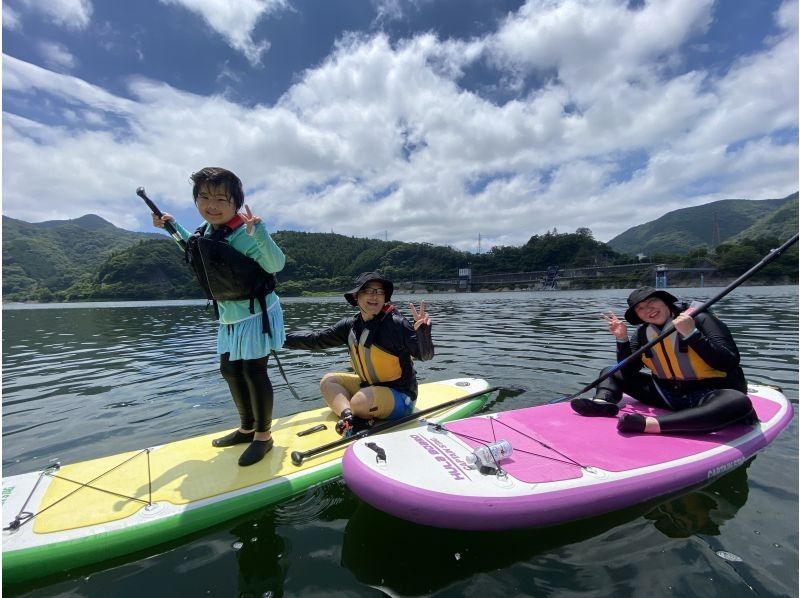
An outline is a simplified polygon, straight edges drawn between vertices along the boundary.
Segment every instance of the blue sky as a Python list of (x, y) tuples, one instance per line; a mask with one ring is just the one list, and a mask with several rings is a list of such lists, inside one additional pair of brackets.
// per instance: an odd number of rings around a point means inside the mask
[(798, 189), (798, 4), (796, 0), (527, 0), (105, 0), (9, 0), (3, 3), (3, 215), (34, 222), (97, 214), (126, 229), (150, 230), (150, 217), (133, 190), (144, 185), (152, 198), (189, 228), (197, 223), (188, 176), (203, 166), (220, 165), (236, 171), (244, 181), (249, 206), (274, 230), (317, 231), (441, 244), (472, 251), (494, 245), (518, 245), (553, 228), (565, 233), (586, 226), (602, 241), (672, 210), (727, 198), (763, 199), (786, 196)]

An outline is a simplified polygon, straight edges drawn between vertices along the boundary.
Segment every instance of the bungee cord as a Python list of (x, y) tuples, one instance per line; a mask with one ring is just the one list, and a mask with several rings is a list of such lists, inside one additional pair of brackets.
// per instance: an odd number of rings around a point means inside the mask
[[(152, 480), (150, 458), (151, 449), (147, 448), (138, 452), (119, 464), (109, 469), (87, 482), (81, 482), (53, 473), (62, 467), (57, 463), (41, 471), (37, 480), (16, 517), (2, 530), (7, 531), (16, 530), (43, 513), (85, 488), (93, 489), (106, 494), (141, 503), (147, 506), (152, 506)], [(147, 455), (148, 501), (92, 485), (96, 481), (143, 454)], [(45, 476), (65, 481), (79, 486), (34, 514), (25, 510), (29, 501), (36, 491), (41, 481)]]

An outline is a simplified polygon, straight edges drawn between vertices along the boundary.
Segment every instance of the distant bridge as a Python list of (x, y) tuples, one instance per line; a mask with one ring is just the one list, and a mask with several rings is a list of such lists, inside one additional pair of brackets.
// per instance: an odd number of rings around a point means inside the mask
[(526, 286), (534, 290), (556, 290), (560, 281), (567, 283), (583, 279), (611, 277), (635, 273), (646, 274), (649, 270), (654, 276), (654, 285), (660, 289), (668, 286), (669, 274), (696, 273), (700, 275), (701, 286), (703, 286), (704, 275), (716, 272), (715, 268), (688, 268), (645, 262), (641, 263), (598, 267), (590, 266), (580, 268), (562, 269), (554, 266), (545, 270), (497, 274), (471, 275), (469, 269), (461, 269), (462, 275), (449, 278), (402, 281), (396, 281), (394, 285), (407, 289), (430, 289), (436, 291), (450, 291), (454, 290), (464, 292), (474, 291), (488, 287)]

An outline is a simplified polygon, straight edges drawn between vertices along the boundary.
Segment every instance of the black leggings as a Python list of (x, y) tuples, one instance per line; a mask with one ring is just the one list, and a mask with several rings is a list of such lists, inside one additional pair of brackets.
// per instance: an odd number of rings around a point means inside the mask
[[(735, 423), (753, 424), (758, 421), (748, 396), (742, 392), (734, 389), (711, 389), (697, 406), (675, 411), (661, 396), (651, 375), (641, 372), (623, 375), (619, 370), (597, 386), (596, 397), (616, 403), (621, 400), (623, 392), (640, 402), (651, 406), (668, 409), (674, 412), (656, 417), (661, 431), (668, 433), (699, 433), (716, 431)], [(603, 370), (604, 374), (613, 368), (609, 367)]]
[(270, 430), (273, 406), (273, 388), (267, 372), (268, 355), (259, 359), (230, 361), (230, 353), (225, 353), (220, 356), (220, 371), (223, 377), (227, 382), (233, 399), (240, 416), (241, 428), (245, 430), (255, 429), (256, 432), (266, 432)]

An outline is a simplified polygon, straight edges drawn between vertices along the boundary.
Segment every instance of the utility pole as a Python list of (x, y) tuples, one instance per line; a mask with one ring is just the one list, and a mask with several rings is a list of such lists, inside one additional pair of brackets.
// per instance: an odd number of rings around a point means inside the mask
[(478, 255), (482, 254), (481, 253), (481, 235), (479, 232), (478, 237)]

